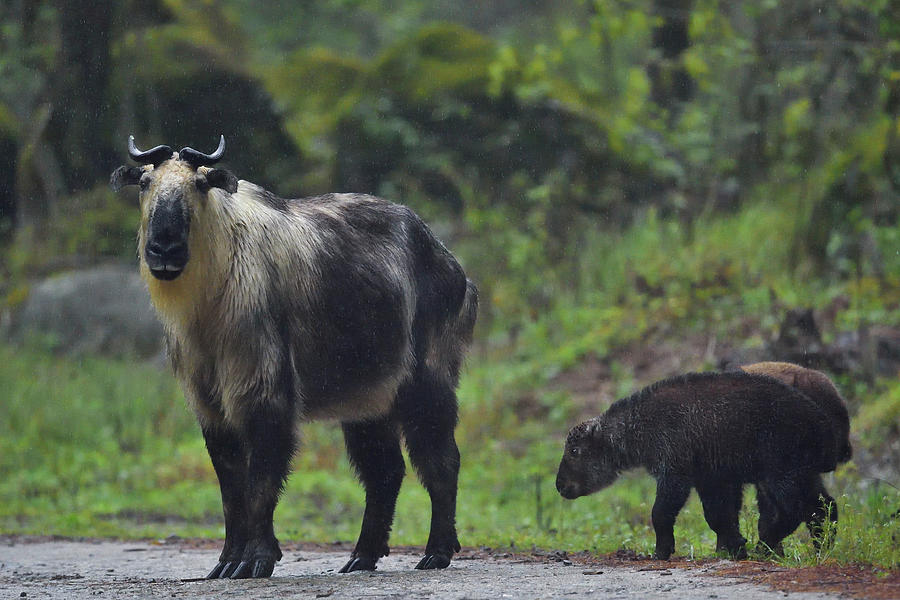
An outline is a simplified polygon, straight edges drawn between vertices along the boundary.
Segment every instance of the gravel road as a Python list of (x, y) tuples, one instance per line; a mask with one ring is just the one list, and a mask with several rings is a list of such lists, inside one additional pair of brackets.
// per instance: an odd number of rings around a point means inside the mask
[[(444, 571), (414, 571), (419, 555), (398, 553), (384, 559), (376, 572), (340, 575), (335, 572), (347, 560), (347, 551), (286, 551), (272, 578), (261, 580), (197, 580), (216, 562), (218, 550), (193, 548), (185, 544), (158, 544), (143, 542), (7, 541), (0, 546), (0, 598), (54, 599), (105, 598), (189, 598), (201, 600), (216, 598), (302, 598), (355, 599), (359, 598), (522, 599), (552, 598), (745, 599), (785, 598), (787, 593), (721, 576), (709, 576), (718, 568), (732, 563), (723, 561), (689, 569), (665, 567), (663, 563), (647, 562), (612, 567), (583, 565), (530, 559), (502, 558), (476, 552), (463, 555)], [(789, 593), (790, 598), (814, 600), (840, 596), (816, 593)]]

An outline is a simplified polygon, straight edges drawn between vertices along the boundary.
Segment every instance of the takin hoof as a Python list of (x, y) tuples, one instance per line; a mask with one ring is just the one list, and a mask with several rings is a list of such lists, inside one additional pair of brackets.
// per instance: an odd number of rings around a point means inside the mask
[(449, 566), (451, 562), (451, 557), (444, 554), (437, 553), (433, 554), (426, 554), (419, 562), (414, 569), (424, 570), (433, 569), (443, 569)]
[(349, 573), (355, 571), (375, 571), (377, 567), (376, 564), (377, 559), (364, 556), (353, 556), (337, 573)]
[(444, 543), (432, 543), (430, 539), (425, 550), (426, 554), (414, 568), (419, 570), (440, 569), (446, 568), (450, 565), (453, 554), (461, 550), (461, 546), (455, 534)]
[(748, 553), (746, 547), (739, 547), (737, 548), (717, 548), (716, 553), (718, 556), (732, 560), (746, 560), (748, 557)]
[(757, 557), (765, 559), (776, 558), (784, 557), (783, 547), (782, 543), (778, 543), (773, 547), (770, 546), (763, 541), (759, 541), (755, 547), (754, 554)]
[(206, 577), (208, 579), (230, 578), (231, 574), (236, 570), (240, 563), (240, 560), (228, 561), (222, 561), (220, 560), (214, 568), (210, 571)]
[(273, 536), (271, 539), (259, 539), (248, 542), (240, 552), (230, 551), (227, 556), (223, 557), (207, 576), (207, 579), (227, 579), (266, 578), (271, 576), (274, 570), (275, 563), (283, 556)]
[(716, 554), (734, 560), (746, 560), (748, 556), (745, 539), (741, 538), (742, 541), (738, 541), (730, 544), (723, 543), (716, 546)]
[(241, 561), (228, 577), (232, 579), (261, 578), (267, 578), (271, 576), (274, 570), (276, 560), (269, 558), (259, 558), (253, 560), (245, 561)]

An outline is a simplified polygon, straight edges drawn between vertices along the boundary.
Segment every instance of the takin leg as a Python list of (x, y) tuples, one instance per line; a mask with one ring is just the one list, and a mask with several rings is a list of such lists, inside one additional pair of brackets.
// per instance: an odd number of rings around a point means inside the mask
[(293, 429), (293, 419), (281, 412), (258, 409), (255, 413), (248, 415), (244, 424), (244, 444), (247, 449), (248, 459), (247, 485), (245, 489), (245, 499), (247, 519), (247, 541), (239, 565), (231, 575), (232, 579), (269, 577), (273, 572), (275, 564), (282, 556), (273, 528), (273, 514), (289, 470), (289, 464), (296, 446)]
[(424, 556), (417, 565), (416, 569), (435, 569), (449, 566), (453, 554), (460, 550), (455, 524), (457, 482), (460, 463), (460, 456), (454, 437), (454, 431), (457, 420), (457, 405), (456, 396), (452, 386), (442, 378), (423, 369), (415, 375), (413, 381), (402, 386), (398, 394), (398, 412), (411, 462), (430, 496), (432, 508), (430, 532)]
[(388, 540), (395, 509), (396, 500), (404, 477), (405, 467), (400, 445), (397, 424), (388, 418), (371, 422), (342, 424), (348, 456), (366, 491), (366, 506), (360, 534), (351, 558), (339, 572), (344, 573), (359, 570), (375, 570), (377, 561), (389, 553)]
[(206, 577), (210, 579), (230, 577), (239, 565), (247, 539), (246, 520), (246, 508), (244, 502), (244, 490), (246, 486), (246, 456), (239, 438), (233, 431), (220, 426), (208, 426), (203, 428), (204, 438), (220, 485), (225, 521), (225, 544), (218, 563)]
[(697, 489), (703, 508), (705, 518), (710, 527), (717, 535), (717, 552), (724, 550), (734, 559), (743, 559), (747, 557), (746, 546), (746, 539), (740, 534), (739, 525), (739, 515), (741, 488), (740, 484), (733, 484), (725, 482), (708, 482), (697, 483)]
[[(838, 521), (838, 515), (836, 502), (828, 493), (820, 474), (810, 475), (806, 503), (805, 513), (806, 515), (805, 522), (812, 539), (815, 548), (819, 551), (822, 547), (829, 548), (834, 544), (834, 527)], [(826, 519), (833, 524), (829, 527), (825, 525)]]
[(773, 494), (769, 489), (769, 484), (765, 482), (759, 482), (756, 487), (757, 489), (757, 502), (759, 514), (758, 529), (760, 541), (757, 550), (759, 554), (765, 555), (769, 553), (773, 553), (779, 556), (783, 555), (783, 549), (780, 543), (775, 547), (768, 547), (762, 542), (764, 531), (768, 536), (768, 532), (771, 531), (778, 518), (778, 507), (772, 498)]
[(687, 500), (691, 487), (690, 483), (674, 477), (660, 477), (657, 482), (657, 493), (651, 515), (656, 537), (656, 548), (653, 557), (660, 560), (668, 560), (675, 550), (675, 544), (673, 527), (677, 516)]
[(759, 496), (764, 499), (763, 504), (768, 503), (766, 519), (762, 515), (762, 505), (759, 526), (760, 548), (763, 552), (770, 551), (780, 555), (782, 551), (781, 541), (789, 535), (794, 532), (807, 515), (807, 507), (813, 506), (817, 503), (810, 502), (811, 494), (805, 476), (791, 476), (784, 479), (772, 481), (770, 480), (758, 485)]

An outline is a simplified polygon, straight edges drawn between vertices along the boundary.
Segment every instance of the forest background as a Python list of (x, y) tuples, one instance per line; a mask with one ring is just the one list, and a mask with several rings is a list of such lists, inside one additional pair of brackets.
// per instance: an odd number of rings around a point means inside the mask
[[(564, 503), (552, 485), (567, 428), (653, 380), (688, 370), (709, 370), (762, 359), (792, 359), (824, 370), (836, 380), (851, 408), (856, 458), (827, 479), (842, 516), (834, 549), (817, 552), (803, 532), (792, 537), (785, 561), (803, 563), (834, 560), (894, 567), (899, 563), (900, 443), (900, 6), (887, 0), (716, 1), (712, 0), (525, 1), (339, 0), (305, 3), (240, 0), (6, 0), (0, 8), (0, 329), (12, 322), (39, 281), (77, 268), (136, 261), (134, 240), (139, 214), (135, 195), (109, 191), (108, 174), (125, 161), (129, 133), (144, 147), (163, 144), (212, 151), (221, 132), (227, 137), (226, 167), (288, 198), (334, 191), (367, 192), (410, 205), (432, 225), (480, 287), (482, 301), (476, 340), (460, 390), (462, 471), (459, 522), (463, 544), (649, 552), (652, 481), (638, 473), (594, 497)], [(51, 334), (0, 341), (0, 532), (116, 536), (222, 536), (217, 485), (197, 428), (168, 372), (137, 356), (69, 354)], [(362, 494), (345, 462), (338, 427), (311, 425), (275, 521), (282, 539), (354, 541), (362, 509)], [(394, 542), (424, 543), (428, 496), (410, 480), (401, 493)], [(715, 542), (694, 499), (678, 521), (679, 555), (710, 555)], [(755, 542), (755, 506), (750, 489), (742, 516), (745, 535)]]

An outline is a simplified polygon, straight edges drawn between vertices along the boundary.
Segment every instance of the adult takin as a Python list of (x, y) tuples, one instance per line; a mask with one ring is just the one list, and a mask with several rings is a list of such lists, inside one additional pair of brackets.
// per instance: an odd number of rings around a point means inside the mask
[(472, 336), (477, 309), (477, 291), (457, 261), (411, 209), (368, 195), (335, 194), (299, 199), (283, 199), (214, 165), (224, 156), (224, 135), (212, 154), (160, 146), (141, 152), (129, 137), (129, 156), (142, 166), (121, 166), (110, 176), (113, 189), (138, 184), (142, 218), (138, 237), (140, 269), (165, 330), (170, 361), (188, 402), (198, 418), (221, 489), (225, 526), (224, 549), (209, 578), (269, 577), (282, 555), (273, 529), (273, 514), (298, 443), (297, 424), (327, 418), (341, 422), (348, 455), (366, 491), (366, 504), (359, 540), (341, 572), (375, 569), (379, 558), (388, 554), (388, 540), (405, 466), (400, 447), (403, 438), (411, 461), (431, 498), (430, 535), (418, 569), (445, 568), (459, 549), (455, 521), (459, 453), (454, 437), (457, 414), (456, 388), (463, 357)]
[(828, 509), (817, 494), (812, 493), (811, 480), (836, 467), (831, 420), (817, 404), (798, 391), (770, 377), (736, 372), (732, 373), (694, 373), (663, 380), (612, 404), (604, 414), (576, 426), (569, 432), (556, 481), (559, 494), (571, 500), (600, 490), (614, 482), (620, 472), (643, 466), (657, 481), (657, 492), (651, 515), (656, 537), (655, 558), (668, 559), (675, 550), (673, 525), (692, 488), (697, 489), (708, 525), (717, 533), (721, 546), (735, 557), (746, 556), (745, 539), (739, 534), (737, 509), (730, 492), (743, 484), (764, 482), (773, 493), (771, 500), (777, 510), (768, 526), (760, 530), (760, 540), (773, 549), (811, 513), (824, 514)]
[[(741, 371), (772, 377), (798, 390), (815, 402), (830, 417), (833, 428), (836, 457), (838, 463), (844, 463), (852, 459), (852, 447), (849, 437), (850, 426), (849, 415), (845, 402), (837, 388), (827, 375), (819, 371), (791, 363), (767, 361), (740, 366)], [(766, 529), (778, 511), (770, 499), (774, 493), (766, 484), (757, 484), (757, 501), (760, 515), (758, 524), (761, 530)], [(811, 479), (811, 492), (822, 497), (829, 508), (827, 515), (832, 524), (832, 531), (838, 520), (838, 512), (836, 503), (827, 490), (821, 476)], [(805, 521), (807, 528), (812, 535), (814, 543), (818, 546), (826, 529), (820, 513), (811, 513)], [(734, 500), (740, 509), (742, 497), (741, 489), (736, 489), (734, 493)], [(771, 549), (780, 554), (781, 548), (775, 547)]]
[(835, 450), (838, 463), (844, 463), (852, 459), (852, 446), (849, 439), (850, 423), (848, 410), (845, 402), (838, 389), (828, 376), (820, 371), (787, 362), (768, 361), (739, 366), (741, 371), (772, 377), (800, 391), (818, 404), (830, 417), (835, 429)]

